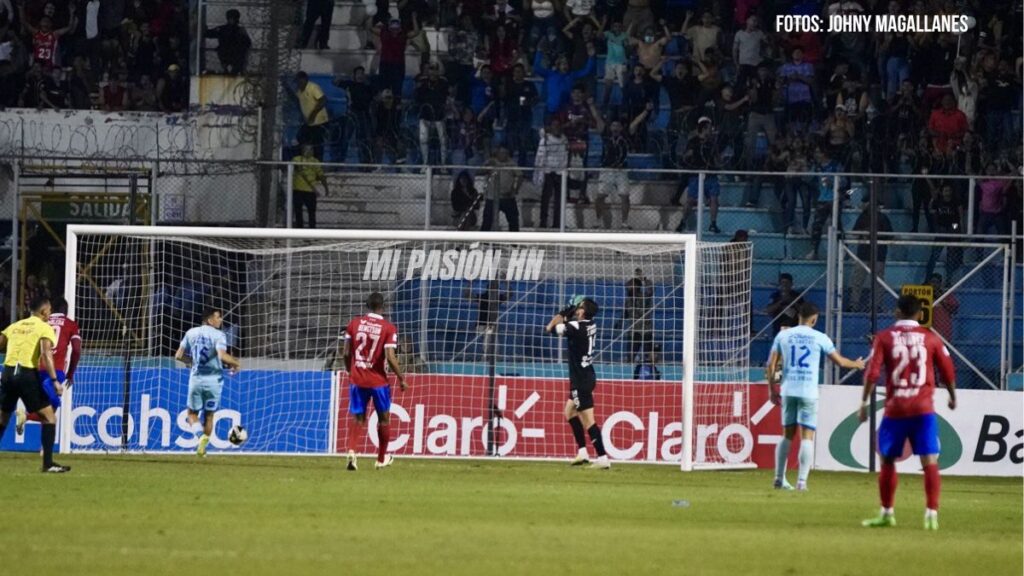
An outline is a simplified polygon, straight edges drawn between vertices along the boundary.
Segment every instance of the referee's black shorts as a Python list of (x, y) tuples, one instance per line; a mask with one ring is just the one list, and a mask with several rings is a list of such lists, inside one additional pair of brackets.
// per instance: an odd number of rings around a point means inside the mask
[(14, 412), (17, 406), (17, 402), (20, 398), (25, 406), (27, 412), (31, 413), (36, 412), (50, 405), (48, 398), (44, 392), (38, 370), (34, 368), (17, 368), (4, 365), (0, 387), (0, 411), (7, 413)]

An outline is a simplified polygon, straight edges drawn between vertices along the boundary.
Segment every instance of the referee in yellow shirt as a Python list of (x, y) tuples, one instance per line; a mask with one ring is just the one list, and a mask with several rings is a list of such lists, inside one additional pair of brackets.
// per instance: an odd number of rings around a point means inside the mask
[(62, 466), (53, 461), (53, 450), (56, 434), (56, 421), (54, 411), (42, 387), (40, 370), (45, 370), (53, 381), (58, 395), (63, 393), (65, 382), (58, 380), (53, 361), (53, 350), (57, 341), (55, 331), (47, 322), (52, 309), (49, 299), (43, 296), (36, 296), (30, 303), (32, 315), (7, 327), (0, 335), (0, 351), (6, 350), (0, 387), (0, 437), (1, 439), (20, 398), (25, 405), (26, 411), (40, 415), (42, 425), (43, 473), (62, 473), (70, 471), (70, 467)]

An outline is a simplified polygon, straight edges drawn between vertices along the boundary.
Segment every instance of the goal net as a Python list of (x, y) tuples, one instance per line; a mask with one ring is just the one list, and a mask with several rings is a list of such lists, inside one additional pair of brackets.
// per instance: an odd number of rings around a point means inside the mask
[[(229, 351), (241, 359), (243, 370), (226, 378), (211, 448), (228, 451), (227, 430), (237, 422), (249, 429), (249, 439), (238, 451), (257, 453), (324, 454), (344, 452), (348, 445), (348, 381), (337, 355), (340, 332), (352, 317), (366, 313), (364, 302), (374, 290), (385, 295), (387, 317), (399, 328), (399, 358), (408, 375), (408, 391), (393, 390), (391, 449), (396, 455), (531, 458), (567, 458), (576, 450), (563, 414), (568, 395), (566, 342), (543, 328), (575, 296), (591, 297), (599, 306), (594, 358), (598, 379), (595, 410), (611, 459), (678, 463), (683, 466), (750, 464), (752, 439), (737, 428), (747, 425), (751, 250), (748, 244), (699, 245), (691, 235), (476, 234), (193, 228), (70, 226), (68, 234), (67, 297), (83, 334), (84, 358), (62, 414), (61, 448), (76, 451), (190, 451), (198, 441), (184, 421), (189, 372), (172, 358), (186, 329), (198, 325), (204, 307), (222, 309)], [(356, 439), (357, 452), (375, 452), (376, 414), (369, 417), (369, 435)]]

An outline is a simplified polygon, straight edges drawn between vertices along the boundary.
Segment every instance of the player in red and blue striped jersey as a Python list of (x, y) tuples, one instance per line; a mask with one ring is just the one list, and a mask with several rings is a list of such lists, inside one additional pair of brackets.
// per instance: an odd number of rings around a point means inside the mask
[(350, 382), (350, 398), (349, 411), (353, 417), (348, 432), (347, 470), (357, 470), (355, 439), (365, 425), (369, 404), (371, 400), (378, 415), (378, 453), (375, 468), (383, 468), (392, 464), (394, 458), (386, 452), (390, 441), (390, 420), (391, 392), (384, 363), (390, 366), (402, 391), (406, 390), (407, 386), (397, 358), (398, 335), (396, 327), (383, 317), (384, 299), (382, 294), (375, 292), (368, 297), (366, 304), (370, 312), (351, 321), (341, 336), (341, 356), (344, 360)]
[(948, 350), (937, 335), (920, 325), (921, 301), (911, 295), (904, 295), (898, 299), (895, 325), (875, 335), (870, 361), (866, 373), (859, 416), (861, 422), (866, 421), (869, 400), (883, 368), (886, 376), (886, 397), (883, 418), (878, 431), (878, 448), (882, 461), (879, 477), (881, 511), (879, 517), (863, 521), (864, 527), (887, 527), (895, 525), (894, 499), (897, 483), (896, 461), (901, 455), (908, 439), (914, 454), (920, 457), (923, 470), (926, 499), (924, 526), (925, 530), (936, 530), (940, 490), (938, 420), (934, 410), (933, 394), (936, 384), (935, 366), (949, 394), (948, 406), (951, 410), (956, 408), (955, 370)]
[[(57, 336), (57, 343), (53, 352), (54, 366), (59, 381), (65, 381), (67, 386), (72, 385), (75, 372), (81, 356), (81, 339), (77, 322), (67, 316), (68, 304), (64, 298), (58, 297), (52, 301), (53, 311), (48, 318), (48, 323), (54, 330)], [(48, 374), (44, 370), (41, 374), (41, 383), (48, 399), (56, 414), (61, 404), (61, 398)], [(16, 412), (16, 432), (22, 435), (26, 421), (40, 422), (40, 417), (35, 413), (26, 414), (23, 406), (19, 406)]]

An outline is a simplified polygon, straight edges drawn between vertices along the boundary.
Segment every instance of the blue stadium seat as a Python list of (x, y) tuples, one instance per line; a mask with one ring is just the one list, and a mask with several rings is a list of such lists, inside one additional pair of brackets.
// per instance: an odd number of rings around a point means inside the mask
[[(971, 315), (962, 306), (960, 311), (953, 319), (953, 343), (967, 341), (980, 344), (988, 343), (997, 348), (1000, 341), (1000, 315)], [(1020, 334), (1021, 322), (1015, 322), (1016, 334)]]
[(661, 159), (652, 154), (640, 154), (632, 153), (627, 155), (627, 164), (628, 168), (632, 169), (628, 174), (629, 179), (635, 181), (655, 181), (660, 179), (660, 174), (649, 172), (640, 172), (634, 170), (646, 170), (659, 169), (661, 166)]
[[(1000, 309), (1002, 305), (1002, 296), (1000, 292), (994, 290), (990, 291), (978, 290), (958, 290), (955, 294), (962, 311), (971, 311), (971, 313), (994, 313)], [(1019, 300), (1016, 309), (1017, 313), (1021, 312)]]

